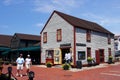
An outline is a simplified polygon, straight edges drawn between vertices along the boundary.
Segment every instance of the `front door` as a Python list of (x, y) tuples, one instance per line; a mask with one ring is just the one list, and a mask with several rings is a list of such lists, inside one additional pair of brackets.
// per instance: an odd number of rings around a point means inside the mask
[(100, 49), (99, 51), (100, 57), (100, 62), (104, 62), (104, 49)]
[(66, 53), (70, 53), (70, 48), (63, 48), (62, 50), (61, 48), (62, 54), (62, 63), (65, 63), (65, 55)]
[(97, 50), (95, 51), (96, 55), (96, 64), (100, 64), (100, 59), (99, 50)]
[(96, 50), (95, 54), (96, 52), (96, 62), (97, 64), (105, 62), (104, 61), (104, 49), (99, 49), (101, 50)]

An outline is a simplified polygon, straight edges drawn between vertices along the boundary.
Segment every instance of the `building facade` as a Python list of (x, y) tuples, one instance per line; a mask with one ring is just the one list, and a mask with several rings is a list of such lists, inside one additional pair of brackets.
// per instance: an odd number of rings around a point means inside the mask
[(120, 36), (115, 36), (114, 40), (115, 38), (114, 42), (115, 40), (115, 51), (120, 51)]
[(64, 63), (65, 53), (71, 53), (72, 57), (72, 65), (76, 65), (76, 61), (82, 61), (83, 64), (87, 64), (87, 58), (90, 57), (94, 58), (98, 63), (105, 62), (107, 62), (110, 55), (113, 56), (114, 56), (114, 34), (109, 31), (105, 29), (99, 25), (93, 22), (88, 21), (77, 18), (57, 11), (54, 11), (48, 20), (41, 32), (41, 63), (47, 63), (45, 62), (50, 61), (54, 64), (62, 64)]
[(21, 52), (23, 54), (23, 58), (26, 58), (28, 54), (31, 56), (32, 62), (34, 64), (40, 64), (40, 44), (37, 43), (40, 43), (40, 36), (38, 35), (25, 34), (21, 33), (15, 33), (12, 38), (11, 41), (10, 48), (11, 46), (11, 54), (10, 52), (11, 56), (11, 61), (15, 61), (16, 59), (19, 55)]

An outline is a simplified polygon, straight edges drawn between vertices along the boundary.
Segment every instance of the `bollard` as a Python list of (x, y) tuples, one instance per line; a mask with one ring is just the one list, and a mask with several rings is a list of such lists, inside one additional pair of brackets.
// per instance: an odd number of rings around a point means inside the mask
[(10, 67), (12, 66), (8, 67), (8, 80), (11, 80), (12, 71), (12, 67)]
[(31, 70), (28, 74), (29, 80), (33, 80), (35, 73), (32, 71)]

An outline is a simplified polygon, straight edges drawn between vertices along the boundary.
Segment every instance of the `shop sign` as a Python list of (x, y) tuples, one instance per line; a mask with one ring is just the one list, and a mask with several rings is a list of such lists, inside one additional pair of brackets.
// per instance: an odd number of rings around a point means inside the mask
[(71, 47), (71, 43), (66, 43), (68, 44), (60, 44), (60, 47)]
[(86, 44), (82, 43), (76, 43), (76, 46), (86, 46)]

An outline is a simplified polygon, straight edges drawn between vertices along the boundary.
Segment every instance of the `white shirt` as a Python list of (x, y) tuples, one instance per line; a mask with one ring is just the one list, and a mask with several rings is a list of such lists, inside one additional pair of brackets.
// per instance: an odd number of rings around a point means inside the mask
[(71, 54), (69, 52), (67, 55), (68, 60), (69, 59), (71, 59)]
[(68, 55), (69, 54), (65, 53), (65, 60), (68, 60)]
[(18, 64), (23, 64), (24, 62), (24, 58), (18, 57), (16, 61)]
[(30, 64), (31, 62), (31, 58), (26, 58), (25, 60), (26, 64)]

